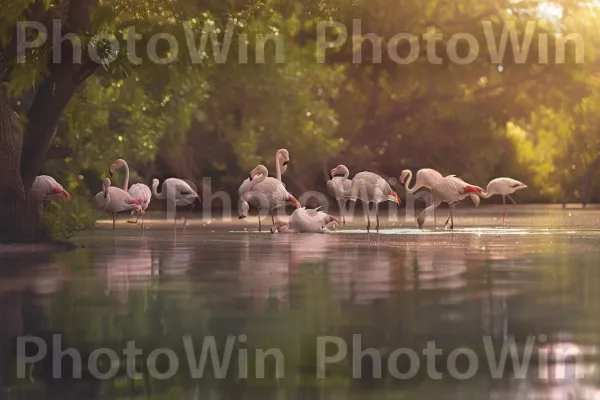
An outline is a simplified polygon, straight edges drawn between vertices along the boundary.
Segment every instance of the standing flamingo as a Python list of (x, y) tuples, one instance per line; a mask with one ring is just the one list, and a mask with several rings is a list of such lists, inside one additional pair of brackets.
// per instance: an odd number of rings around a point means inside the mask
[[(184, 227), (188, 217), (195, 207), (196, 200), (200, 201), (199, 195), (192, 189), (190, 185), (181, 179), (173, 178), (169, 178), (163, 181), (161, 192), (158, 192), (159, 179), (153, 179), (152, 186), (152, 193), (157, 199), (166, 200), (170, 200), (175, 202), (175, 207), (182, 206), (191, 205), (190, 210), (184, 219), (183, 223)], [(175, 218), (174, 219), (174, 225), (175, 223)]]
[[(279, 149), (276, 153), (275, 159), (276, 171), (276, 179), (282, 182), (282, 176), (286, 171), (288, 165), (290, 161), (289, 153), (287, 149)], [(244, 192), (245, 193), (248, 189), (251, 179), (248, 177), (243, 181), (238, 190), (238, 195), (241, 199)]]
[(288, 222), (276, 221), (271, 229), (271, 233), (326, 233), (331, 230), (335, 230), (336, 225), (340, 223), (336, 218), (319, 210), (320, 207), (316, 209), (307, 209), (304, 207), (295, 209)]
[[(343, 225), (345, 225), (345, 206), (349, 197), (350, 197), (351, 193), (352, 180), (348, 179), (349, 175), (349, 169), (344, 165), (339, 165), (330, 171), (331, 179), (327, 183), (327, 188), (330, 194), (337, 200), (342, 218)], [(335, 176), (338, 174), (343, 174), (343, 176)]]
[(41, 203), (45, 201), (51, 201), (65, 199), (69, 199), (71, 196), (53, 177), (45, 175), (41, 175), (36, 177), (30, 190), (30, 194), (37, 202)]
[(260, 212), (262, 208), (267, 208), (272, 218), (273, 225), (275, 225), (273, 213), (274, 210), (287, 204), (293, 204), (297, 209), (301, 207), (300, 203), (287, 191), (281, 181), (268, 176), (268, 169), (263, 165), (259, 165), (251, 171), (249, 176), (250, 182), (242, 187), (240, 187), (240, 199), (239, 199), (241, 210), (240, 219), (246, 218), (248, 214), (250, 204), (259, 209), (259, 231), (262, 231)]
[(501, 177), (492, 180), (488, 183), (486, 191), (480, 196), (483, 198), (488, 198), (494, 195), (501, 195), (503, 200), (503, 223), (505, 223), (506, 213), (507, 215), (507, 210), (505, 198), (507, 197), (512, 202), (515, 207), (517, 204), (510, 195), (518, 190), (523, 189), (528, 187), (521, 182), (511, 178), (505, 177)]
[(145, 213), (138, 201), (132, 198), (130, 194), (119, 188), (111, 186), (111, 182), (109, 178), (105, 178), (103, 182), (103, 190), (95, 195), (95, 202), (98, 209), (111, 213), (113, 216), (113, 231), (116, 226), (116, 213), (129, 210), (139, 213)]
[[(404, 185), (406, 193), (413, 194), (423, 187), (430, 189), (437, 182), (444, 178), (441, 173), (433, 169), (428, 168), (424, 168), (417, 171), (414, 186), (409, 188), (410, 183), (412, 179), (412, 172), (409, 170), (403, 170), (400, 176), (400, 183)], [(473, 202), (477, 207), (480, 203), (480, 197), (475, 194), (471, 194), (470, 197)], [(456, 176), (454, 175), (448, 175), (447, 177)]]
[(394, 192), (388, 182), (380, 176), (371, 172), (361, 172), (356, 174), (352, 180), (350, 198), (351, 201), (355, 201), (359, 199), (367, 205), (367, 217), (368, 221), (367, 228), (368, 233), (370, 229), (370, 214), (369, 206), (373, 202), (376, 215), (376, 231), (379, 232), (379, 218), (378, 213), (379, 203), (386, 201), (391, 201), (397, 204), (401, 204), (400, 199), (395, 191)]
[[(123, 190), (127, 191), (134, 199), (138, 201), (144, 211), (146, 210), (151, 200), (152, 194), (150, 189), (147, 185), (140, 183), (135, 184), (128, 188), (129, 178), (129, 169), (128, 165), (126, 161), (122, 159), (117, 159), (115, 163), (110, 166), (109, 171), (110, 176), (112, 177), (116, 169), (123, 167), (125, 168), (125, 178), (123, 186)], [(138, 213), (135, 221), (127, 221), (134, 224), (137, 223), (139, 219), (140, 213)], [(142, 218), (142, 229), (144, 221)]]
[(469, 196), (471, 193), (479, 195), (483, 192), (482, 188), (466, 183), (461, 179), (454, 176), (449, 176), (442, 179), (433, 185), (431, 189), (433, 200), (432, 204), (425, 208), (418, 217), (417, 222), (421, 230), (425, 221), (425, 216), (430, 210), (433, 211), (443, 202), (449, 203), (450, 207), (450, 211), (446, 226), (449, 220), (451, 222), (450, 229), (453, 229), (453, 211), (460, 201)]

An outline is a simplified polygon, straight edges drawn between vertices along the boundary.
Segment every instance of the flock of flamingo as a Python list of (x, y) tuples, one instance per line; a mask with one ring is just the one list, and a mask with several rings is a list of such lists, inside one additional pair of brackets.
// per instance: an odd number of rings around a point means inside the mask
[[(279, 149), (275, 156), (276, 177), (269, 177), (267, 167), (259, 165), (253, 169), (238, 189), (240, 219), (247, 217), (251, 205), (259, 210), (259, 232), (262, 231), (260, 211), (266, 209), (272, 220), (271, 233), (325, 233), (335, 229), (340, 224), (338, 218), (316, 209), (307, 209), (287, 190), (282, 178), (290, 161), (289, 150)], [(417, 171), (414, 185), (409, 187), (413, 177), (411, 170), (403, 170), (399, 180), (408, 195), (424, 190), (431, 194), (432, 201), (417, 217), (418, 226), (422, 229), (427, 215), (444, 203), (449, 203), (449, 214), (444, 228), (454, 229), (453, 212), (460, 202), (469, 196), (477, 207), (481, 197), (485, 199), (495, 195), (501, 195), (503, 200), (503, 223), (507, 213), (506, 198), (516, 206), (511, 194), (528, 186), (509, 177), (496, 178), (489, 182), (486, 189), (468, 183), (454, 175), (443, 176), (436, 170), (425, 168)], [(111, 177), (119, 167), (126, 169), (123, 189), (112, 186), (109, 178), (104, 178), (102, 191), (95, 195), (95, 204), (99, 210), (112, 214), (114, 231), (117, 212), (129, 211), (138, 218), (128, 223), (136, 224), (142, 215), (142, 228), (144, 221), (143, 216), (152, 198), (174, 202), (175, 206), (192, 206), (184, 219), (184, 226), (189, 215), (200, 198), (190, 185), (181, 179), (170, 178), (163, 181), (161, 192), (158, 192), (159, 180), (154, 178), (151, 189), (145, 184), (137, 183), (129, 187), (129, 168), (125, 160), (119, 159), (108, 168)], [(375, 211), (376, 229), (379, 233), (379, 205), (387, 200), (401, 205), (401, 200), (386, 179), (372, 172), (359, 172), (351, 180), (348, 168), (343, 165), (338, 165), (330, 171), (331, 180), (327, 182), (328, 193), (338, 201), (343, 226), (345, 225), (346, 207), (348, 201), (362, 201), (367, 207), (367, 233), (371, 228), (370, 212)], [(40, 202), (71, 198), (69, 194), (52, 176), (37, 176), (30, 193)], [(287, 222), (279, 220), (275, 221), (274, 210), (290, 204), (296, 208)]]

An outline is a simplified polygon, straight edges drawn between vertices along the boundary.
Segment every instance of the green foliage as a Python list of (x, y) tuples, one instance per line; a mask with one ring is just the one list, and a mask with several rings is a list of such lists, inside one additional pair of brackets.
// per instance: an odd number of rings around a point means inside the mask
[[(94, 32), (109, 32), (121, 45), (114, 61), (86, 80), (65, 111), (53, 144), (70, 149), (68, 158), (48, 161), (43, 169), (88, 197), (97, 191), (109, 165), (118, 157), (129, 161), (134, 179), (147, 182), (156, 175), (199, 179), (203, 176), (217, 177), (220, 188), (234, 192), (243, 176), (259, 162), (273, 168), (273, 155), (278, 148), (287, 147), (293, 160), (286, 176), (292, 190), (312, 189), (334, 164), (345, 162), (353, 173), (366, 169), (396, 177), (402, 169), (434, 168), (445, 174), (456, 174), (483, 187), (492, 177), (511, 176), (527, 183), (529, 200), (557, 201), (583, 176), (600, 151), (597, 139), (600, 83), (597, 61), (599, 13), (575, 0), (562, 0), (563, 16), (548, 22), (542, 21), (538, 2), (503, 0), (461, 0), (457, 2), (430, 0), (339, 0), (281, 1), (110, 0), (101, 2), (92, 13)], [(6, 83), (11, 97), (24, 100), (45, 79), (51, 45), (30, 51), (27, 65), (13, 65)], [(388, 57), (387, 48), (393, 35), (406, 32), (421, 37), (432, 25), (442, 37), (434, 47), (442, 63), (431, 62), (423, 40), (415, 61), (399, 66)], [(521, 63), (508, 48), (500, 66), (492, 57), (483, 25), (490, 24), (497, 43), (506, 24), (512, 24), (522, 42), (531, 21), (535, 28), (528, 57)], [(348, 39), (344, 45), (327, 51), (326, 64), (316, 63), (316, 27), (319, 22), (335, 20), (347, 27)], [(217, 63), (210, 41), (200, 62), (195, 63), (189, 51), (211, 29), (221, 41), (229, 18), (235, 18), (235, 28), (227, 59)], [(474, 35), (480, 45), (476, 61), (465, 65), (450, 63), (447, 48), (451, 35), (458, 33)], [(574, 33), (581, 35), (585, 46), (585, 64), (575, 64), (574, 46), (566, 46), (566, 64), (553, 64), (558, 37)], [(157, 32), (173, 34), (180, 46), (171, 49), (162, 40), (156, 54), (162, 58), (178, 53), (171, 64), (153, 64), (145, 50), (151, 36)], [(382, 40), (382, 62), (376, 62), (372, 46), (368, 41), (359, 48), (352, 40), (353, 19), (361, 20), (362, 34), (374, 33)], [(5, 28), (19, 20), (30, 1), (11, 2), (0, 18), (4, 44), (11, 33)], [(124, 43), (130, 26), (141, 36), (133, 55)], [(540, 62), (546, 48), (538, 33), (547, 37), (549, 64)], [(270, 42), (260, 63), (260, 36)], [(399, 55), (404, 58), (409, 50), (406, 41), (397, 44)], [(104, 43), (86, 39), (84, 45), (108, 50)], [(183, 21), (194, 31), (193, 41), (186, 34)], [(463, 42), (456, 49), (463, 58), (467, 55)], [(284, 61), (279, 63), (277, 50), (282, 50)], [(247, 61), (238, 49), (247, 49)], [(362, 63), (354, 63), (360, 53)]]
[(70, 200), (50, 202), (42, 206), (41, 218), (47, 232), (52, 239), (62, 241), (67, 240), (78, 234), (81, 230), (93, 228), (95, 224), (98, 214), (90, 203), (83, 197), (78, 197)]

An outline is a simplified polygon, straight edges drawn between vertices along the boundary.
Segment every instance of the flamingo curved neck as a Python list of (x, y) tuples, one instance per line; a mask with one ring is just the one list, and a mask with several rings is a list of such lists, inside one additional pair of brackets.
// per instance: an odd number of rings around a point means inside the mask
[(479, 193), (479, 197), (482, 198), (486, 199), (489, 198), (495, 194), (494, 192), (489, 190), (489, 184), (487, 188), (486, 186), (486, 190), (482, 193)]
[(164, 187), (162, 191), (162, 192), (159, 193), (158, 190), (159, 181), (158, 180), (154, 180), (152, 186), (152, 192), (154, 196), (158, 199), (164, 199)]
[(281, 161), (282, 156), (280, 152), (276, 153), (276, 178), (280, 181), (282, 181)]
[(411, 190), (409, 187), (409, 186), (413, 176), (412, 171), (409, 170), (407, 177), (404, 184), (405, 190), (407, 193), (411, 194), (415, 193), (416, 183), (415, 184)]
[(126, 191), (128, 191), (129, 172), (129, 168), (127, 162), (123, 160), (123, 165), (125, 168), (125, 178), (123, 188)]

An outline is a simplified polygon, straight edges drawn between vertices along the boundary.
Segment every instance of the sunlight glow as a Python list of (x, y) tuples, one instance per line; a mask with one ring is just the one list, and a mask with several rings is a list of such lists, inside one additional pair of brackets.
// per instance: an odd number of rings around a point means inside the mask
[(543, 2), (538, 5), (537, 10), (537, 17), (541, 19), (545, 19), (549, 20), (553, 22), (557, 22), (561, 20), (563, 16), (563, 8), (560, 4), (549, 2)]

